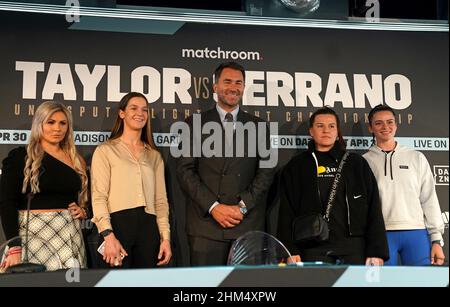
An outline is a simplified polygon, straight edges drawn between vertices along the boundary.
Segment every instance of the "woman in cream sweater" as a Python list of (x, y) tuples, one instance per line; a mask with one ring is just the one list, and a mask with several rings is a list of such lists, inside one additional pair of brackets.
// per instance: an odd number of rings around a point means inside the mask
[(148, 102), (143, 94), (132, 92), (124, 96), (119, 103), (119, 108), (116, 120), (109, 140), (97, 147), (93, 155), (91, 168), (92, 180), (92, 201), (94, 216), (93, 220), (104, 239), (104, 245), (103, 260), (111, 266), (120, 266), (126, 268), (148, 268), (169, 263), (172, 254), (170, 243), (169, 206), (167, 200), (164, 174), (164, 163), (153, 141), (151, 129)]

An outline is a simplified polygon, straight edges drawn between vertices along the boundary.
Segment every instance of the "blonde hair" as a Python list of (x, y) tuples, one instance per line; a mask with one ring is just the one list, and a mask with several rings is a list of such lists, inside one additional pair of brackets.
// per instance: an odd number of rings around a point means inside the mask
[(47, 101), (38, 106), (33, 118), (29, 143), (26, 148), (27, 153), (24, 171), (24, 177), (22, 189), (22, 193), (26, 193), (29, 184), (32, 193), (40, 193), (39, 182), (39, 177), (42, 160), (44, 156), (44, 151), (40, 142), (43, 135), (43, 125), (54, 113), (61, 112), (65, 114), (68, 122), (68, 129), (63, 140), (59, 144), (62, 150), (69, 155), (75, 170), (79, 174), (81, 181), (81, 190), (79, 196), (78, 205), (82, 207), (86, 207), (87, 199), (88, 195), (87, 191), (88, 181), (85, 164), (83, 159), (77, 152), (74, 142), (73, 131), (73, 122), (71, 113), (63, 104), (51, 101)]

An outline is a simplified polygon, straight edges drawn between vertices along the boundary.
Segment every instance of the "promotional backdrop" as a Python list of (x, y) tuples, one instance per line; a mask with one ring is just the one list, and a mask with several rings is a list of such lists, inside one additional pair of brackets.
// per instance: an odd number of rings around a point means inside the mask
[[(367, 116), (370, 109), (381, 102), (397, 110), (398, 136), (401, 143), (421, 151), (425, 154), (436, 177), (436, 187), (442, 210), (448, 219), (448, 119), (449, 93), (448, 32), (410, 32), (225, 25), (186, 23), (171, 34), (129, 33), (109, 31), (76, 30), (79, 25), (62, 22), (59, 17), (32, 16), (33, 23), (22, 22), (31, 15), (16, 14), (14, 18), (0, 18), (1, 43), (0, 51), (0, 160), (12, 149), (27, 142), (32, 117), (37, 106), (44, 100), (60, 100), (72, 109), (78, 148), (88, 162), (96, 145), (106, 140), (115, 118), (117, 103), (124, 94), (130, 91), (139, 91), (146, 95), (150, 104), (155, 141), (160, 148), (166, 162), (167, 180), (177, 264), (184, 265), (188, 263), (184, 224), (184, 198), (175, 176), (174, 161), (168, 149), (177, 144), (177, 137), (170, 134), (170, 125), (177, 121), (184, 121), (187, 116), (214, 107), (212, 87), (214, 69), (223, 61), (237, 61), (246, 68), (246, 89), (241, 107), (246, 111), (269, 121), (278, 123), (278, 135), (272, 135), (272, 145), (279, 148), (279, 164), (280, 168), (294, 155), (306, 147), (308, 119), (311, 112), (325, 105), (333, 107), (341, 118), (343, 132), (349, 148), (362, 154), (371, 144), (372, 139), (367, 130)], [(276, 196), (274, 192), (268, 221), (269, 231), (273, 233), (276, 223)]]

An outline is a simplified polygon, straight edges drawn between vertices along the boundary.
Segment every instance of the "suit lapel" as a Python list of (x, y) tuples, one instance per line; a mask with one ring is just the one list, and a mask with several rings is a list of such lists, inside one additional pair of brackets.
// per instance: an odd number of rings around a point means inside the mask
[[(225, 158), (226, 161), (224, 167), (224, 171), (229, 168), (231, 167), (232, 169), (234, 163), (235, 164), (239, 164), (240, 160), (240, 157), (235, 157), (233, 158)], [(245, 124), (246, 122), (244, 111), (240, 110), (242, 109), (240, 108), (238, 113), (236, 122), (241, 122), (239, 123)], [(233, 134), (233, 153), (235, 156), (236, 152), (236, 129)], [(244, 144), (246, 143), (244, 140)]]
[[(218, 168), (224, 172), (235, 164), (241, 162), (239, 157), (232, 158), (224, 156), (225, 152), (225, 146), (229, 146), (225, 139), (225, 131), (222, 124), (218, 111), (214, 108), (208, 111), (205, 115), (202, 125), (209, 121), (213, 121), (219, 123), (222, 128), (222, 158), (218, 158)], [(237, 115), (237, 122), (241, 122), (244, 125), (247, 121), (244, 112), (240, 109)], [(234, 130), (233, 139), (233, 156), (236, 152), (236, 142), (234, 141), (236, 136)]]
[(244, 115), (245, 112), (240, 109), (242, 108), (239, 108), (239, 111), (237, 115), (237, 122), (241, 122), (241, 123), (245, 124), (246, 122)]
[(206, 112), (204, 121), (206, 121), (203, 124), (209, 121), (213, 121), (221, 124), (221, 122), (219, 114), (215, 107)]
[(217, 167), (222, 170), (222, 172), (226, 170), (227, 166), (226, 167), (227, 158), (224, 158), (224, 146), (227, 146), (226, 145), (223, 126), (218, 112), (216, 108), (213, 108), (206, 112), (205, 116), (202, 122), (202, 126), (208, 122), (215, 122), (219, 123), (221, 128), (222, 128), (222, 153), (218, 153), (222, 156), (220, 157), (215, 158), (217, 161)]

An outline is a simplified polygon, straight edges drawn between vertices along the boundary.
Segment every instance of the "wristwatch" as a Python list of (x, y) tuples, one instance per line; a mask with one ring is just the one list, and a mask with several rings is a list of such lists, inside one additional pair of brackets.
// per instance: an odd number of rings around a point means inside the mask
[(109, 234), (113, 232), (111, 229), (107, 229), (101, 232), (100, 233), (103, 238), (104, 238), (109, 235)]
[(444, 245), (444, 241), (442, 240), (436, 240), (432, 241), (432, 244), (439, 244), (442, 248)]
[(240, 206), (240, 211), (243, 216), (244, 216), (246, 215), (248, 211), (246, 206), (242, 204)]

